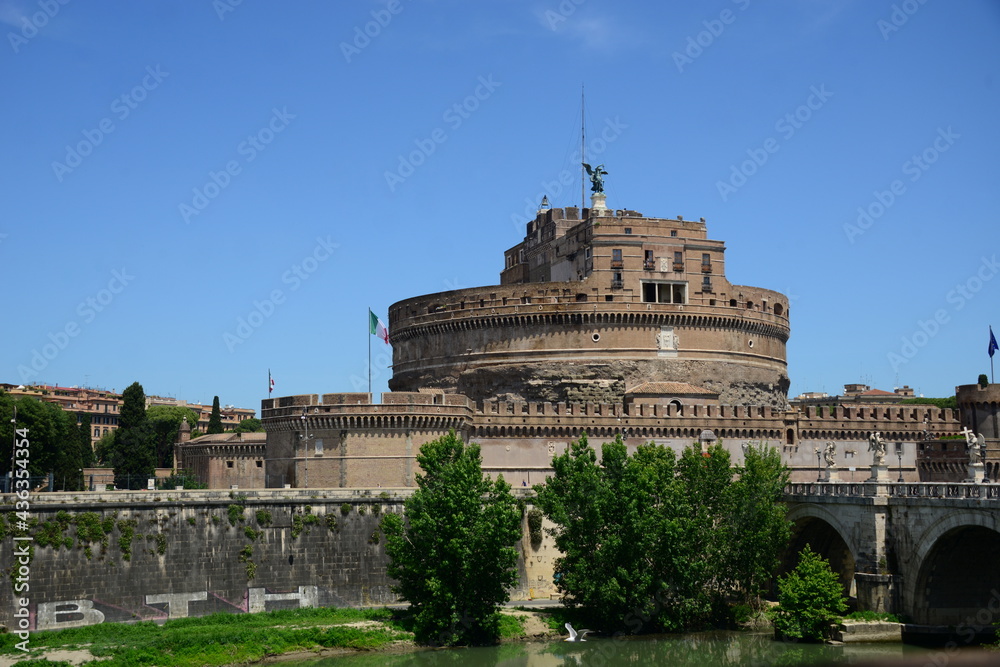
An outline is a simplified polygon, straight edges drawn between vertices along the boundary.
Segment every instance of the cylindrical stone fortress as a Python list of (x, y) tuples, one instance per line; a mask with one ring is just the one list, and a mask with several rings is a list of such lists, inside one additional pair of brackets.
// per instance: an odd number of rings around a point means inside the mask
[(632, 211), (585, 210), (582, 221), (573, 209), (544, 209), (528, 226), (526, 240), (508, 251), (500, 285), (451, 291), (411, 298), (392, 305), (389, 312), (394, 357), (392, 391), (417, 391), (430, 388), (463, 394), (476, 401), (491, 399), (566, 402), (621, 402), (628, 391), (645, 383), (685, 383), (714, 395), (721, 404), (785, 406), (788, 388), (786, 346), (789, 333), (787, 297), (775, 291), (730, 284), (724, 275), (724, 243), (706, 239), (705, 222), (645, 218)]

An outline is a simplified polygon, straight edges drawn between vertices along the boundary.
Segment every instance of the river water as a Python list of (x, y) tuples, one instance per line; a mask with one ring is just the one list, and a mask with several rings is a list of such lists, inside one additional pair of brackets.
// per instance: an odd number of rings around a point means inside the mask
[(677, 667), (714, 665), (745, 666), (849, 664), (871, 660), (910, 658), (918, 665), (946, 664), (945, 652), (898, 644), (856, 644), (837, 646), (785, 643), (772, 640), (772, 635), (730, 632), (692, 634), (621, 639), (604, 639), (594, 637), (583, 643), (569, 643), (560, 641), (515, 643), (486, 648), (423, 650), (403, 653), (377, 652), (291, 663), (282, 663), (282, 667), (436, 667), (440, 666), (485, 667), (538, 667), (640, 665), (666, 665)]

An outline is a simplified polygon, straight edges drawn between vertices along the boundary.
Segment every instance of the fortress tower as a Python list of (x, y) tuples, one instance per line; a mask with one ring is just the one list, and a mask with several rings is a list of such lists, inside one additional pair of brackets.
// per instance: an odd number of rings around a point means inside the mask
[(394, 304), (389, 311), (394, 373), (389, 385), (393, 391), (440, 391), (463, 394), (475, 401), (504, 400), (622, 403), (635, 389), (646, 395), (663, 388), (668, 400), (696, 397), (703, 403), (786, 407), (788, 384), (786, 351), (789, 329), (787, 297), (775, 291), (731, 284), (725, 274), (725, 244), (708, 238), (705, 222), (646, 217), (633, 210), (543, 208), (528, 224), (524, 240), (506, 252), (500, 285), (451, 291), (415, 297)]

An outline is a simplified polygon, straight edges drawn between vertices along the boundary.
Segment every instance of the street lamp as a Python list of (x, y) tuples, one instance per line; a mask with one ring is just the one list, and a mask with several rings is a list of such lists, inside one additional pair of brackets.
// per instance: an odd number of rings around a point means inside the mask
[(308, 428), (308, 423), (306, 414), (307, 408), (303, 408), (303, 412), (300, 418), (302, 420), (304, 432), (304, 436), (299, 436), (303, 443), (304, 473), (304, 488), (308, 489), (308, 443), (309, 439)]
[(821, 454), (821, 450), (817, 446), (814, 450), (816, 454), (817, 458), (817, 482), (822, 482)]
[(986, 460), (987, 459), (986, 444), (984, 440), (980, 447), (980, 454), (981, 462), (983, 466), (984, 474), (982, 483), (987, 484), (989, 483), (989, 479), (988, 474)]
[(898, 462), (899, 476), (897, 481), (900, 483), (904, 482), (902, 471), (901, 459), (903, 451), (903, 442), (896, 442), (895, 446)]

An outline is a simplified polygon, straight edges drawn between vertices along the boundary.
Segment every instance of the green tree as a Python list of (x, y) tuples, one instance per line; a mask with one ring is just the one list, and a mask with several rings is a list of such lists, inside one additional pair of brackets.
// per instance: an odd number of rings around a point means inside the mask
[(780, 561), (780, 555), (786, 548), (790, 538), (791, 524), (786, 517), (787, 509), (782, 500), (784, 490), (789, 478), (788, 468), (782, 463), (779, 451), (772, 447), (751, 445), (744, 449), (744, 465), (735, 469), (737, 477), (729, 487), (726, 528), (723, 542), (727, 574), (734, 594), (744, 603), (759, 609), (761, 605), (761, 594), (772, 579)]
[(81, 468), (75, 415), (65, 412), (57, 405), (26, 396), (17, 399), (4, 392), (0, 397), (0, 473), (5, 474), (10, 470), (14, 426), (11, 422), (15, 406), (17, 410), (17, 429), (27, 428), (30, 445), (27, 467), (31, 476), (41, 478), (52, 472), (55, 490), (75, 490)]
[(509, 599), (509, 590), (517, 581), (517, 552), (515, 546), (520, 537), (521, 511), (501, 475), (495, 481), (483, 476), (479, 445), (465, 445), (455, 432), (421, 446), (417, 461), (425, 473), (416, 477), (417, 489), (405, 504), (405, 521), (397, 514), (386, 514), (381, 524), (387, 539), (386, 551), (390, 558), (388, 574), (400, 583), (392, 589), (411, 603), (416, 641), (426, 644), (446, 645), (495, 643), (499, 636), (499, 607)]
[(198, 424), (198, 415), (194, 410), (181, 406), (153, 405), (146, 412), (147, 418), (152, 426), (156, 441), (155, 448), (158, 467), (173, 467), (173, 446), (177, 440), (180, 427), (183, 421), (187, 421), (193, 430)]
[(122, 398), (122, 406), (119, 417), (119, 430), (126, 429), (139, 425), (146, 421), (146, 410), (144, 389), (139, 382), (134, 382), (123, 391)]
[(162, 488), (169, 489), (173, 489), (178, 486), (182, 486), (185, 489), (207, 489), (207, 484), (200, 482), (195, 474), (190, 470), (186, 469), (182, 469), (162, 480)]
[(985, 374), (980, 374), (978, 378), (978, 382), (979, 386), (984, 388), (989, 385), (989, 377)]
[(224, 432), (224, 428), (222, 422), (220, 407), (219, 397), (215, 396), (213, 400), (213, 404), (207, 428), (207, 434), (219, 434)]
[(78, 413), (79, 420), (77, 436), (77, 445), (79, 448), (82, 467), (91, 467), (94, 463), (94, 451), (91, 434), (92, 428), (92, 416), (88, 413)]
[(779, 605), (772, 612), (772, 618), (776, 632), (785, 637), (794, 639), (821, 640), (832, 622), (848, 608), (837, 574), (832, 571), (828, 562), (810, 549), (808, 545), (799, 553), (799, 562), (796, 568), (778, 581)]
[(94, 453), (95, 463), (100, 466), (110, 466), (115, 444), (115, 431), (109, 431), (101, 436), (94, 447)]
[(111, 463), (114, 469), (116, 488), (145, 489), (147, 479), (155, 476), (156, 454), (155, 450), (156, 434), (146, 415), (144, 390), (139, 382), (135, 382), (123, 391), (123, 402), (119, 420), (119, 428), (115, 431), (114, 443), (111, 450)]
[(537, 503), (556, 527), (552, 532), (561, 555), (555, 563), (557, 586), (570, 606), (581, 607), (589, 622), (608, 631), (649, 632), (659, 630), (675, 630), (708, 625), (730, 596), (757, 592), (775, 566), (788, 534), (783, 510), (775, 508), (787, 473), (777, 453), (769, 449), (750, 450), (744, 468), (732, 469), (727, 450), (715, 445), (703, 453), (698, 445), (686, 448), (679, 458), (669, 449), (655, 444), (640, 445), (630, 457), (620, 439), (602, 446), (600, 464), (585, 435), (552, 461), (554, 475), (536, 488)]
[(236, 433), (259, 432), (264, 432), (264, 428), (260, 419), (254, 417), (250, 417), (240, 422), (232, 431)]

